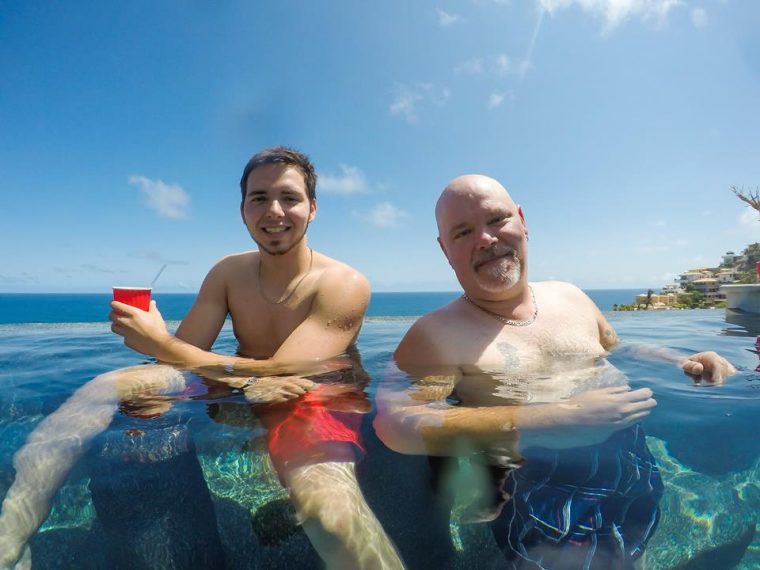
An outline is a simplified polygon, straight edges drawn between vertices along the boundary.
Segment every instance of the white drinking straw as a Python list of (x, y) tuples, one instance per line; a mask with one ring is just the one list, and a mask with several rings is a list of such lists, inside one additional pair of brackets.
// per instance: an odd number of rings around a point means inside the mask
[(155, 284), (159, 277), (165, 269), (167, 267), (168, 263), (164, 263), (154, 278), (151, 282), (150, 286), (153, 288)]

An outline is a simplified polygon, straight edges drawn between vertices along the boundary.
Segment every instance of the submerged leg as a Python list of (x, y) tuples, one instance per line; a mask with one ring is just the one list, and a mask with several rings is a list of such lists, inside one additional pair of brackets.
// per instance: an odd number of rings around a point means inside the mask
[(76, 462), (81, 458), (94, 438), (109, 427), (120, 400), (133, 398), (147, 391), (162, 393), (181, 391), (186, 386), (182, 374), (169, 366), (138, 366), (108, 373), (97, 377), (77, 390), (61, 407), (40, 422), (14, 457), (16, 476), (2, 504), (0, 515), (0, 569), (10, 567), (19, 560), (29, 539), (37, 530), (49, 514), (52, 498), (63, 483)]
[(365, 569), (400, 569), (404, 566), (394, 546), (366, 502), (356, 478), (354, 462), (323, 462), (295, 468), (285, 472), (285, 479), (305, 532), (328, 568)]

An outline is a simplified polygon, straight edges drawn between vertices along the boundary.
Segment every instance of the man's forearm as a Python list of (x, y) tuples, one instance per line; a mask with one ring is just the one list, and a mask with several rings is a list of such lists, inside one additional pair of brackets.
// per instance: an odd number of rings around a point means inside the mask
[(648, 360), (659, 360), (679, 364), (688, 357), (687, 353), (678, 351), (667, 347), (650, 343), (634, 342), (625, 342), (617, 345), (613, 348), (613, 353), (628, 356), (635, 358), (644, 358)]
[(231, 377), (290, 375), (308, 376), (350, 368), (351, 362), (347, 358), (339, 357), (322, 360), (313, 359), (309, 361), (297, 362), (279, 360), (275, 357), (270, 359), (257, 359), (219, 354), (201, 349), (170, 334), (167, 339), (159, 343), (154, 355), (158, 361), (193, 370), (209, 378), (220, 380)]
[(410, 454), (424, 454), (446, 456), (491, 448), (495, 445), (501, 448), (513, 448), (516, 456), (519, 436), (516, 413), (517, 407), (507, 406), (480, 408), (450, 406), (443, 402), (434, 402), (429, 404), (398, 407), (390, 411), (380, 411), (375, 422), (375, 426), (386, 445), (401, 453)]
[(170, 334), (166, 339), (159, 343), (156, 350), (155, 356), (158, 361), (190, 369), (203, 369), (211, 375), (215, 370), (220, 376), (227, 375), (243, 376), (248, 375), (272, 375), (288, 373), (288, 366), (270, 359), (254, 359), (223, 355), (201, 349)]
[(380, 411), (374, 425), (384, 443), (396, 451), (404, 454), (455, 455), (464, 452), (488, 450), (496, 448), (508, 451), (513, 458), (520, 458), (520, 450), (533, 446), (556, 446), (556, 429), (568, 423), (569, 412), (562, 403), (483, 407), (450, 406), (441, 401), (428, 404), (396, 407), (393, 411)]

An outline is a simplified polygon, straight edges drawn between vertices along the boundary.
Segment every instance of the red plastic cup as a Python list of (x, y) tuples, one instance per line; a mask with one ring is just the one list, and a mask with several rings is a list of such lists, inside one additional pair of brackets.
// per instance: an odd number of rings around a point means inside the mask
[(137, 308), (147, 311), (149, 310), (151, 298), (151, 287), (113, 287), (113, 300), (124, 303)]

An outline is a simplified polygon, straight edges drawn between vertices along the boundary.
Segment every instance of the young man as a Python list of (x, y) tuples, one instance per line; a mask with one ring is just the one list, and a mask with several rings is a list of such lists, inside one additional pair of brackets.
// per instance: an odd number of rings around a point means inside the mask
[[(397, 452), (444, 456), (468, 452), (476, 465), (482, 465), (499, 486), (498, 492), (489, 491), (483, 520), (496, 519), (507, 497), (512, 496), (493, 528), (496, 540), (513, 568), (627, 568), (640, 557), (656, 523), (661, 483), (638, 423), (655, 404), (650, 389), (630, 390), (625, 377), (602, 359), (618, 342), (617, 335), (593, 302), (577, 286), (559, 282), (528, 283), (528, 232), (522, 212), (496, 179), (473, 175), (456, 178), (444, 190), (436, 206), (439, 244), (465, 292), (460, 298), (416, 321), (395, 351), (396, 364), (416, 381), (410, 387), (381, 390), (375, 427), (382, 440)], [(716, 353), (700, 353), (679, 362), (686, 374), (705, 375), (718, 382), (736, 370)]]
[[(123, 337), (126, 345), (159, 361), (194, 370), (244, 390), (249, 401), (261, 405), (263, 422), (278, 438), (269, 437), (270, 451), (281, 479), (288, 488), (307, 535), (329, 567), (403, 567), (394, 548), (364, 500), (355, 477), (354, 464), (362, 449), (358, 437), (358, 421), (350, 412), (364, 413), (366, 406), (357, 401), (346, 417), (346, 386), (317, 385), (302, 376), (346, 365), (334, 359), (345, 353), (357, 337), (369, 299), (369, 287), (365, 278), (352, 268), (312, 250), (307, 244), (306, 232), (316, 213), (316, 172), (307, 157), (291, 149), (277, 146), (254, 155), (245, 167), (241, 181), (241, 217), (259, 250), (226, 256), (207, 274), (196, 300), (174, 335), (170, 334), (154, 302), (147, 312), (113, 301), (112, 330)], [(79, 390), (62, 408), (42, 422), (29, 439), (43, 443), (43, 448), (26, 446), (16, 454), (17, 478), (4, 501), (0, 524), (0, 547), (10, 549), (0, 553), (0, 562), (15, 561), (29, 537), (45, 519), (52, 496), (87, 443), (108, 426), (118, 401), (184, 390), (184, 378), (170, 366), (140, 367), (101, 376)], [(229, 314), (239, 346), (238, 357), (209, 352)], [(25, 483), (52, 461), (56, 470), (42, 490)], [(76, 413), (84, 407), (98, 411), (93, 422), (72, 421)], [(17, 517), (21, 504), (34, 505), (32, 517)], [(333, 400), (338, 411), (330, 410)]]

